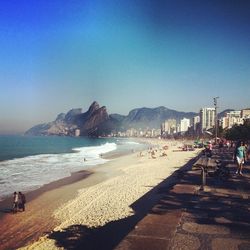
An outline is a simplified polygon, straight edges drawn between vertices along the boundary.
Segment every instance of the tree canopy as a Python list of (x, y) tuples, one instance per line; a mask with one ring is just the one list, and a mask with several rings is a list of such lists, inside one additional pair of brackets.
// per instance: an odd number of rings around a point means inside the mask
[(225, 138), (229, 140), (242, 140), (247, 141), (245, 140), (250, 140), (250, 121), (248, 120), (246, 120), (243, 125), (235, 125), (230, 129), (228, 129), (225, 133)]

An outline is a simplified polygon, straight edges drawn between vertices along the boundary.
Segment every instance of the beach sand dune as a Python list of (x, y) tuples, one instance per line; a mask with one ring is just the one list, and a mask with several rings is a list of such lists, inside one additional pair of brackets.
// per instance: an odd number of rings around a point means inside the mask
[[(144, 217), (149, 210), (160, 197), (159, 188), (161, 184), (164, 180), (198, 154), (198, 151), (194, 151), (180, 152), (176, 150), (181, 144), (173, 145), (169, 143), (169, 148), (167, 152), (167, 156), (161, 157), (159, 149), (163, 144), (156, 141), (155, 143), (159, 145), (156, 155), (156, 159), (151, 159), (147, 151), (143, 152), (142, 157), (135, 153), (114, 159), (102, 166), (95, 169), (95, 173), (87, 178), (71, 184), (46, 192), (39, 196), (29, 204), (28, 211), (14, 216), (9, 215), (4, 218), (7, 222), (12, 221), (26, 219), (24, 223), (18, 222), (17, 225), (18, 229), (32, 232), (37, 227), (41, 229), (38, 234), (26, 239), (22, 241), (23, 245), (29, 242), (30, 244), (20, 249), (80, 249), (84, 246), (88, 249), (112, 249), (133, 227), (138, 221)], [(36, 207), (44, 207), (44, 212), (37, 213)], [(46, 235), (39, 238), (41, 232)], [(52, 233), (47, 233), (52, 230)]]

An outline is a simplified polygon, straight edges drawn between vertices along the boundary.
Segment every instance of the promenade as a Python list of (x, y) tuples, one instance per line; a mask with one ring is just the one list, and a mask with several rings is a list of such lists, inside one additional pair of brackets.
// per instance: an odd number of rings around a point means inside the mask
[(175, 172), (170, 182), (167, 182), (158, 187), (158, 193), (162, 194), (161, 198), (148, 214), (142, 218), (120, 243), (116, 246), (115, 250), (161, 250), (165, 249), (178, 250), (222, 250), (220, 249), (235, 250), (237, 249), (244, 250), (250, 249), (250, 166), (249, 161), (244, 167), (243, 172), (243, 176), (235, 175), (236, 165), (232, 160), (232, 150), (225, 149), (222, 153), (215, 149), (214, 157), (221, 160), (231, 172), (229, 178), (220, 178), (217, 176), (207, 177), (207, 184), (203, 192), (199, 190), (201, 182), (200, 170), (192, 170), (192, 162)]

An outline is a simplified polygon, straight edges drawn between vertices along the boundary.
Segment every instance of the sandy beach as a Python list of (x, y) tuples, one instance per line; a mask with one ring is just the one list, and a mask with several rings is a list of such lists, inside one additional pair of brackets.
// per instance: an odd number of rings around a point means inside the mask
[[(80, 172), (62, 180), (49, 184), (38, 190), (27, 194), (27, 200), (26, 211), (13, 214), (8, 211), (10, 200), (3, 201), (0, 206), (2, 212), (0, 222), (0, 249), (84, 249), (102, 249), (113, 249), (119, 242), (149, 210), (160, 197), (159, 187), (175, 171), (182, 167), (199, 153), (199, 151), (181, 151), (179, 147), (183, 146), (183, 142), (177, 142), (161, 140), (150, 140), (150, 143), (155, 145), (155, 159), (146, 151), (138, 152), (112, 159), (109, 162), (95, 168), (90, 172)], [(168, 144), (167, 156), (161, 156), (164, 151), (159, 149)], [(172, 180), (169, 178), (170, 186)]]

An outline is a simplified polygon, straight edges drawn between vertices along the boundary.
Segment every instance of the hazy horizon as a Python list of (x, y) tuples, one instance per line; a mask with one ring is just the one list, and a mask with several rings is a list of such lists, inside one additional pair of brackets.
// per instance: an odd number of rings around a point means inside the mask
[(201, 107), (213, 107), (213, 97), (219, 96), (218, 103), (219, 112), (229, 108), (237, 110), (250, 107), (250, 103), (248, 95), (250, 83), (250, 2), (245, 0), (231, 1), (225, 0), (197, 1), (139, 0), (133, 1), (111, 0), (103, 1), (99, 0), (73, 1), (60, 0), (48, 1), (15, 0), (0, 2), (0, 43), (1, 47), (0, 66), (1, 103), (0, 114), (0, 134), (22, 132), (37, 124), (54, 120), (59, 113), (68, 111), (73, 108), (82, 108), (84, 113), (95, 99), (102, 106), (106, 106), (109, 114), (114, 113), (127, 115), (130, 110), (143, 107), (154, 108), (160, 106), (186, 112), (198, 112)]

